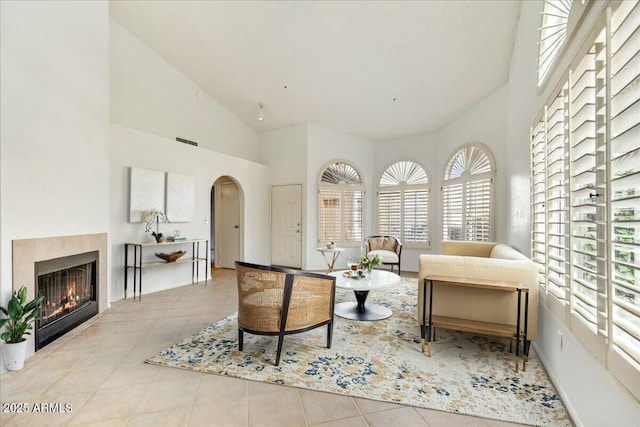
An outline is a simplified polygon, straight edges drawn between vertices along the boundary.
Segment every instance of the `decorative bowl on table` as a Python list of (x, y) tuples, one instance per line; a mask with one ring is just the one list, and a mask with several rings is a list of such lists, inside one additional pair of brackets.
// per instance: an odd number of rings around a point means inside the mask
[(166, 261), (167, 263), (174, 262), (181, 257), (187, 252), (185, 251), (174, 251), (176, 252), (168, 253), (155, 253), (156, 256)]

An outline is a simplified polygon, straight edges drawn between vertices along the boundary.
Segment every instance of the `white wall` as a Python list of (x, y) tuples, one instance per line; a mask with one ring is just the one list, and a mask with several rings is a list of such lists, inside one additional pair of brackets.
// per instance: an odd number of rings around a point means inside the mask
[[(302, 184), (302, 241), (302, 264), (304, 269), (321, 271), (326, 269), (326, 263), (316, 248), (325, 242), (318, 242), (317, 203), (317, 185), (320, 172), (330, 161), (341, 160), (346, 161), (356, 166), (364, 176), (366, 188), (365, 204), (365, 236), (371, 232), (373, 209), (373, 145), (369, 141), (311, 124), (305, 124), (259, 134), (264, 161), (271, 166), (271, 185)], [(359, 255), (361, 246), (357, 245), (346, 250), (339, 258), (337, 268), (346, 268), (344, 263), (349, 255)]]
[[(600, 363), (578, 341), (564, 325), (545, 306), (541, 305), (538, 328), (538, 338), (534, 346), (577, 425), (582, 426), (637, 426), (640, 418), (640, 403), (627, 392)], [(509, 210), (507, 234), (508, 243), (528, 254), (530, 249), (529, 188), (529, 128), (552, 88), (548, 84), (538, 93), (536, 86), (537, 29), (540, 24), (541, 1), (522, 2), (519, 26), (512, 59), (509, 84), (507, 133), (509, 142), (506, 153), (508, 171), (510, 179), (507, 205)], [(592, 14), (585, 19), (585, 27), (563, 58), (565, 65), (560, 69), (566, 69), (566, 62), (572, 58), (586, 31), (592, 24), (596, 16)], [(595, 2), (593, 13), (606, 4), (605, 2)], [(561, 347), (559, 333), (563, 336)]]
[[(173, 140), (179, 137), (197, 142), (200, 147), (254, 161), (259, 161), (259, 148), (255, 132), (242, 123), (236, 116), (203, 91), (194, 83), (178, 71), (115, 21), (110, 19), (110, 72), (112, 83), (119, 89), (111, 92), (111, 119), (112, 123), (139, 130)], [(200, 92), (202, 100), (197, 96)]]
[[(152, 237), (144, 231), (144, 223), (129, 223), (129, 172), (130, 166), (191, 176), (195, 182), (195, 203), (193, 219), (190, 223), (160, 224), (160, 232), (171, 234), (178, 228), (186, 238), (207, 238), (213, 224), (210, 219), (210, 193), (214, 182), (221, 176), (232, 176), (241, 190), (243, 237), (244, 254), (240, 256), (246, 261), (266, 264), (270, 263), (269, 228), (269, 168), (264, 165), (201, 148), (181, 144), (169, 139), (117, 125), (112, 125), (111, 178), (111, 239), (113, 256), (111, 300), (121, 299), (124, 294), (124, 277), (123, 272), (124, 242), (153, 241)], [(146, 270), (143, 273), (143, 294), (191, 283), (191, 264), (183, 264)], [(156, 260), (153, 248), (146, 248), (145, 259)], [(208, 266), (200, 264), (201, 277), (210, 272)], [(171, 250), (190, 249), (173, 246), (162, 248), (164, 252)], [(128, 296), (132, 295), (132, 275), (130, 275)]]
[(270, 166), (270, 179), (272, 186), (280, 185), (303, 184), (303, 191), (306, 179), (307, 139), (307, 133), (308, 125), (304, 124), (265, 132), (259, 134), (259, 143), (262, 162)]
[[(377, 203), (374, 196), (378, 181), (386, 168), (397, 161), (408, 160), (417, 162), (427, 171), (431, 190), (430, 194), (429, 227), (431, 245), (430, 249), (415, 249), (403, 248), (402, 257), (402, 271), (418, 271), (418, 256), (422, 253), (439, 252), (442, 233), (440, 204), (442, 199), (441, 187), (446, 166), (450, 158), (459, 148), (469, 143), (480, 143), (489, 149), (495, 161), (496, 172), (495, 199), (496, 203), (495, 238), (499, 241), (506, 239), (508, 229), (504, 226), (507, 210), (499, 207), (505, 206), (507, 198), (505, 193), (507, 180), (505, 148), (508, 144), (505, 138), (507, 87), (503, 86), (474, 106), (437, 132), (382, 142), (375, 144), (373, 203)], [(372, 230), (375, 234), (377, 217), (373, 217)]]
[[(198, 89), (196, 85), (176, 70), (116, 22), (110, 19), (110, 52), (112, 135), (111, 172), (111, 240), (113, 256), (111, 299), (121, 299), (124, 294), (124, 242), (151, 241), (142, 224), (128, 222), (129, 184), (129, 168), (135, 167), (192, 176), (195, 180), (195, 205), (193, 219), (190, 223), (160, 224), (160, 231), (172, 234), (176, 228), (187, 238), (209, 238), (213, 224), (211, 219), (210, 202), (211, 189), (216, 179), (222, 176), (229, 176), (235, 180), (240, 190), (242, 223), (241, 242), (241, 258), (246, 261), (266, 264), (270, 263), (269, 222), (270, 175), (268, 166), (247, 159), (261, 159), (257, 135), (223, 107), (208, 96), (201, 100), (196, 95)], [(191, 283), (190, 263), (168, 267), (145, 270), (143, 274), (143, 293), (154, 292), (179, 285)], [(197, 147), (176, 142), (175, 135), (202, 143)], [(152, 250), (148, 250), (150, 261), (155, 258)]]
[(12, 288), (11, 240), (18, 239), (107, 232), (109, 228), (110, 208), (109, 181), (109, 124), (108, 3), (103, 1), (81, 2), (57, 2), (45, 1), (9, 2), (1, 1), (0, 52), (1, 95), (0, 99), (1, 205), (0, 210), (1, 260), (0, 304), (5, 305)]

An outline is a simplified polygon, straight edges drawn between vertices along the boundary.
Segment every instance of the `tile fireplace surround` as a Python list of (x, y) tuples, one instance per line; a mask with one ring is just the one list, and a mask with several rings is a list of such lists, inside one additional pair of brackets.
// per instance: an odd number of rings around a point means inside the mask
[[(27, 287), (29, 300), (35, 296), (35, 263), (41, 261), (94, 251), (98, 251), (98, 309), (100, 313), (108, 308), (107, 247), (107, 232), (97, 234), (90, 234), (16, 240), (12, 240), (12, 275), (13, 291), (23, 285)], [(28, 343), (27, 358), (35, 353), (34, 334), (27, 336)]]

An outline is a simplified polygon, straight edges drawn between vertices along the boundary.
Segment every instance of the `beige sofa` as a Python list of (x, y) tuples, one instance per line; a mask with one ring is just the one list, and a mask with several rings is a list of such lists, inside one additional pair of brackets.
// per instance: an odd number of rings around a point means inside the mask
[[(419, 324), (422, 317), (422, 306), (423, 279), (429, 275), (438, 275), (522, 283), (529, 288), (528, 333), (528, 341), (535, 340), (537, 334), (538, 292), (537, 267), (532, 261), (508, 245), (491, 242), (442, 241), (440, 255), (422, 254), (419, 259), (418, 290), (418, 310), (417, 317)], [(433, 314), (443, 316), (494, 323), (516, 324), (517, 296), (516, 292), (503, 292), (460, 287), (445, 288), (435, 285), (433, 297)], [(524, 307), (521, 320), (524, 320)]]

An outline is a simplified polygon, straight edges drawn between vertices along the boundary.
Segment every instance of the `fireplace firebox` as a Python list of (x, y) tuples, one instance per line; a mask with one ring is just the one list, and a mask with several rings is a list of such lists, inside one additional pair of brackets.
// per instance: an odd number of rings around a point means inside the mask
[(41, 349), (70, 330), (84, 322), (98, 313), (98, 263), (99, 251), (95, 251), (65, 257), (36, 262), (36, 289), (37, 295), (45, 297), (41, 307), (40, 318), (36, 323), (35, 334), (35, 350)]

